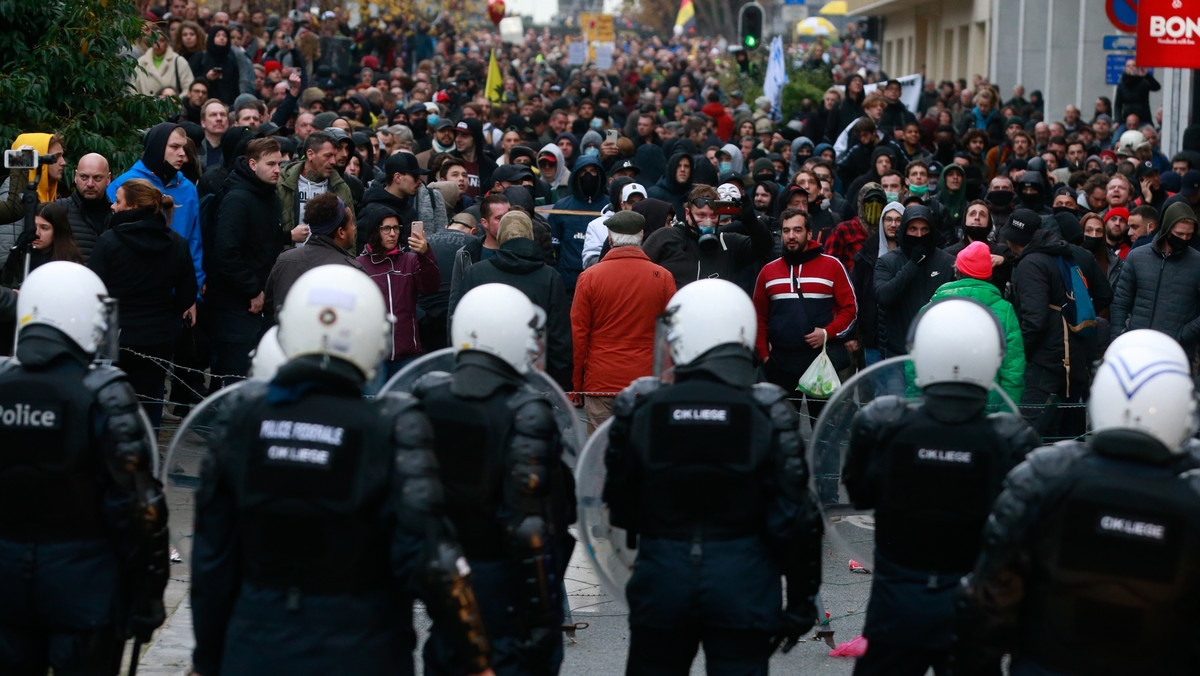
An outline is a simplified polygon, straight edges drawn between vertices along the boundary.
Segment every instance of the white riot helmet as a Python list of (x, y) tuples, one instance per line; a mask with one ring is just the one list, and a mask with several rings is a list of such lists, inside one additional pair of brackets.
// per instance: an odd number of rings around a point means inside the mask
[(288, 360), (307, 355), (326, 355), (343, 359), (353, 364), (370, 379), (386, 353), (390, 339), (391, 319), (380, 291), (373, 281), (363, 272), (347, 265), (323, 265), (302, 274), (289, 290), (279, 315), (278, 343)]
[(1093, 380), (1088, 405), (1088, 412), (1093, 434), (1123, 430), (1140, 432), (1162, 443), (1171, 453), (1182, 454), (1184, 443), (1195, 430), (1196, 405), (1193, 380), (1187, 367), (1156, 350), (1144, 347), (1127, 347), (1118, 351), (1109, 349)]
[(927, 306), (916, 318), (908, 340), (908, 348), (915, 372), (917, 386), (923, 388), (940, 383), (966, 383), (986, 389), (991, 387), (1006, 352), (1006, 340), (998, 319), (988, 307), (973, 299), (962, 297), (949, 297)]
[(490, 283), (472, 289), (463, 296), (455, 310), (451, 327), (451, 342), (456, 354), (466, 350), (474, 350), (490, 354), (508, 363), (519, 373), (525, 374), (540, 363), (544, 352), (542, 336), (546, 318), (545, 312), (533, 303), (520, 290), (506, 284)]
[(716, 346), (727, 344), (739, 345), (752, 351), (756, 348), (757, 316), (751, 299), (741, 288), (731, 282), (719, 279), (703, 279), (686, 285), (672, 296), (660, 321), (666, 330), (665, 339), (669, 347), (671, 359), (676, 366), (686, 365)]
[(1106, 357), (1128, 348), (1141, 348), (1151, 350), (1163, 358), (1172, 360), (1190, 370), (1190, 363), (1184, 350), (1176, 341), (1166, 334), (1152, 329), (1136, 329), (1123, 333), (1111, 342), (1105, 353)]
[(1121, 135), (1115, 149), (1116, 153), (1119, 157), (1136, 157), (1139, 150), (1150, 147), (1149, 143), (1142, 132), (1137, 130), (1128, 130)]
[(278, 325), (271, 327), (262, 337), (251, 355), (251, 366), (249, 375), (250, 379), (264, 382), (273, 380), (278, 370), (288, 359), (280, 346), (278, 336)]
[(18, 339), (25, 328), (40, 324), (58, 329), (89, 355), (94, 355), (104, 342), (110, 342), (115, 339), (114, 299), (109, 298), (106, 286), (96, 273), (80, 264), (66, 261), (54, 261), (45, 264), (32, 271), (22, 285), (17, 299)]

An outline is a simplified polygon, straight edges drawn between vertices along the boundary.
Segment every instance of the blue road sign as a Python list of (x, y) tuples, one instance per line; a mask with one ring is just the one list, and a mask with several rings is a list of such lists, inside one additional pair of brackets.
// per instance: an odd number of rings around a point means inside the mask
[(1136, 37), (1131, 35), (1107, 35), (1103, 37), (1103, 49), (1107, 51), (1112, 51), (1127, 50), (1132, 51), (1136, 49)]
[(1106, 67), (1106, 85), (1117, 85), (1124, 71), (1125, 65), (1128, 59), (1132, 58), (1132, 54), (1123, 53), (1107, 54)]

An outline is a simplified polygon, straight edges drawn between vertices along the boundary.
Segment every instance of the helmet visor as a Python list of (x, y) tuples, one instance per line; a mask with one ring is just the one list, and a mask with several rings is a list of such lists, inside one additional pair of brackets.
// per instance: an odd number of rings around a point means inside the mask
[(119, 328), (118, 305), (117, 299), (105, 296), (100, 299), (103, 305), (101, 321), (97, 323), (97, 329), (100, 334), (94, 358), (94, 362), (110, 365), (119, 362), (119, 338), (120, 332)]
[(534, 315), (529, 324), (532, 330), (532, 336), (529, 348), (529, 365), (531, 370), (545, 371), (546, 335), (546, 324), (547, 316), (545, 311), (540, 306), (533, 306)]
[(670, 382), (673, 372), (674, 363), (671, 354), (671, 344), (677, 337), (674, 327), (674, 309), (669, 309), (658, 315), (656, 321), (653, 357), (653, 376)]

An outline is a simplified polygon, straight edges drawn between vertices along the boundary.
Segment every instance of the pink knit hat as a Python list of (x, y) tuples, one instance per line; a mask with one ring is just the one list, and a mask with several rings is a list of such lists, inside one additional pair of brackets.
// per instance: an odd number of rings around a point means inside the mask
[(990, 249), (986, 243), (980, 242), (973, 242), (957, 254), (955, 265), (958, 271), (968, 277), (983, 280), (989, 279), (992, 274), (992, 262)]

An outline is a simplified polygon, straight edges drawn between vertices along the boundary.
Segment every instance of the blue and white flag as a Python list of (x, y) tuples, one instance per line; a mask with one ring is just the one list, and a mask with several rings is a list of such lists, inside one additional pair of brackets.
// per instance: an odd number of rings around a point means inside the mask
[(785, 64), (782, 41), (781, 37), (777, 36), (772, 40), (763, 89), (763, 94), (770, 100), (772, 108), (770, 117), (776, 122), (782, 121), (782, 90), (788, 81)]

